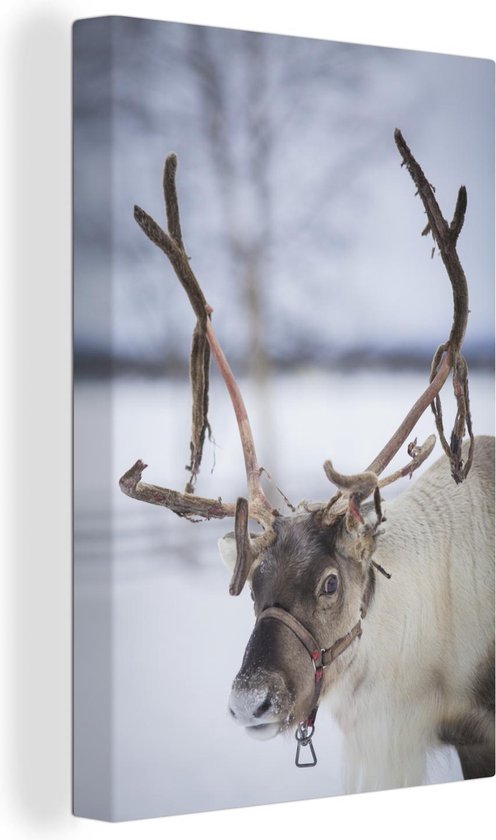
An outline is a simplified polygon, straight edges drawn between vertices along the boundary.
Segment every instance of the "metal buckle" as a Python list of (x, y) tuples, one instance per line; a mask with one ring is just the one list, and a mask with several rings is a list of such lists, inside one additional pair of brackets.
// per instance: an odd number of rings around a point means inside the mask
[[(325, 666), (323, 662), (323, 656), (325, 652), (325, 649), (322, 649), (318, 657), (317, 656), (317, 650), (311, 656), (311, 660), (314, 668), (315, 676), (315, 681), (318, 682), (323, 678)], [(320, 662), (320, 664), (317, 663)]]
[[(315, 726), (308, 727), (307, 722), (300, 722), (294, 735), (297, 741), (297, 747), (295, 759), (296, 766), (302, 768), (315, 766), (317, 763), (317, 757), (312, 742), (312, 738), (315, 730)], [(306, 747), (309, 747), (311, 755), (311, 760), (307, 761), (300, 761), (301, 750)]]

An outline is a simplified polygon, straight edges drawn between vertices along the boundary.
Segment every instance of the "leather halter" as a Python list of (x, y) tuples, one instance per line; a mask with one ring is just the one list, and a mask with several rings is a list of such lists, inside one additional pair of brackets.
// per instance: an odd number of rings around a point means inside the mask
[[(352, 643), (363, 634), (360, 619), (347, 634), (339, 639), (331, 646), (325, 649), (321, 648), (316, 639), (305, 626), (288, 611), (279, 607), (268, 607), (261, 612), (257, 619), (257, 625), (261, 620), (273, 619), (285, 624), (301, 642), (309, 654), (315, 671), (315, 683), (311, 711), (307, 719), (299, 723), (296, 735), (298, 746), (296, 758), (296, 764), (301, 767), (314, 766), (317, 762), (311, 741), (318, 708), (324, 673), (324, 669), (337, 659)], [(314, 760), (309, 763), (299, 763), (300, 746), (309, 746)], [(308, 736), (308, 729), (312, 730)]]

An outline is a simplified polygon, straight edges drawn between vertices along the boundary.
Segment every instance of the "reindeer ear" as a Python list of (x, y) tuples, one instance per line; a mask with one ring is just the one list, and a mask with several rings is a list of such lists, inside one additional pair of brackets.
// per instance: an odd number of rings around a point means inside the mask
[(218, 540), (218, 546), (221, 558), (228, 570), (233, 572), (236, 564), (237, 556), (237, 552), (236, 541), (234, 532), (229, 532)]
[(347, 510), (342, 531), (342, 536), (346, 543), (345, 553), (347, 552), (362, 564), (369, 564), (376, 548), (376, 539), (383, 533), (382, 522), (386, 521), (382, 514), (382, 510), (378, 501), (363, 504), (360, 508), (361, 523)]
[(374, 498), (374, 502), (370, 502), (358, 505), (350, 498), (348, 509), (345, 515), (345, 526), (348, 533), (352, 536), (359, 537), (367, 533), (376, 531), (379, 525), (383, 520), (381, 501), (377, 491), (378, 499)]
[(341, 539), (342, 539), (341, 553), (345, 556), (355, 559), (359, 564), (367, 566), (370, 563), (376, 547), (376, 536), (375, 529), (364, 524), (356, 527), (351, 531), (344, 526)]

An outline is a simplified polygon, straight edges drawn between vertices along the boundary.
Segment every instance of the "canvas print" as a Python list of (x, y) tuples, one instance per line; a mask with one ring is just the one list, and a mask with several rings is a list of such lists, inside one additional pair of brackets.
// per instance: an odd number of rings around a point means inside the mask
[(74, 811), (77, 816), (116, 821), (481, 778), (494, 775), (494, 67), (490, 61), (130, 18), (112, 17), (77, 21), (74, 32)]

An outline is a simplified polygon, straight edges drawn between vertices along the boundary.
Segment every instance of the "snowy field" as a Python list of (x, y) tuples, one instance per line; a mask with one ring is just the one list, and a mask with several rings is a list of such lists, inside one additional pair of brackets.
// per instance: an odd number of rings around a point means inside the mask
[[(75, 750), (80, 803), (92, 797), (92, 753), (98, 733), (91, 730), (91, 709), (105, 692), (99, 679), (111, 685), (109, 772), (114, 819), (130, 819), (343, 794), (340, 733), (324, 709), (320, 713), (314, 742), (319, 761), (317, 767), (303, 771), (294, 767), (294, 738), (289, 736), (262, 743), (251, 739), (228, 718), (227, 697), (253, 623), (252, 603), (246, 591), (238, 599), (228, 596), (229, 576), (218, 557), (216, 539), (232, 527), (231, 522), (212, 522), (193, 525), (166, 510), (127, 499), (118, 489), (118, 478), (140, 457), (149, 465), (144, 480), (184, 490), (190, 423), (190, 396), (187, 386), (174, 382), (115, 382), (111, 387), (112, 449), (98, 466), (93, 452), (106, 450), (109, 442), (84, 433), (101, 407), (106, 386), (93, 383), (79, 384), (76, 394), (75, 657)], [(264, 396), (241, 382), (254, 427), (260, 460), (289, 499), (327, 499), (332, 491), (321, 466), (330, 456), (337, 469), (349, 472), (364, 468), (380, 450), (427, 383), (421, 375), (376, 373), (341, 376), (308, 371), (277, 378)], [(233, 415), (221, 384), (214, 378), (211, 391), (211, 422), (216, 445), (207, 444), (197, 493), (232, 500), (245, 493), (243, 463)], [(471, 376), (471, 400), (475, 432), (493, 434), (493, 377), (478, 373)], [(462, 778), (455, 753), (442, 749), (430, 759), (428, 781), (432, 783)], [(94, 666), (103, 646), (111, 643), (111, 673), (103, 673)], [(431, 413), (426, 413), (415, 434), (422, 440), (435, 429)], [(444, 405), (448, 426), (454, 406), (446, 385)], [(389, 498), (409, 486), (406, 480), (390, 489)], [(408, 460), (404, 454), (393, 462), (397, 467)], [(430, 461), (442, 454), (438, 443)]]

